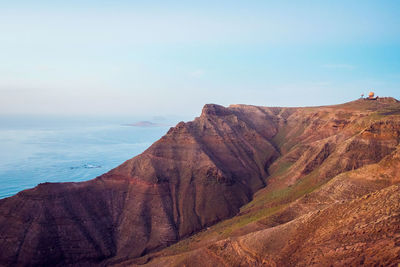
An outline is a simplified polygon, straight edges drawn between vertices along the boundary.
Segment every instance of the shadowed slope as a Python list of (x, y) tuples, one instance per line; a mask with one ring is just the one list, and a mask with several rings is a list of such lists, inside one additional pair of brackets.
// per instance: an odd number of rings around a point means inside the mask
[[(382, 109), (369, 111), (365, 109), (356, 110), (351, 103), (351, 108), (327, 107), (294, 109), (276, 108), (261, 108), (268, 110), (273, 110), (277, 115), (278, 133), (271, 139), (279, 151), (288, 150), (268, 168), (271, 175), (267, 180), (267, 187), (257, 192), (252, 201), (242, 208), (239, 214), (171, 247), (153, 255), (132, 261), (128, 261), (124, 264), (144, 263), (150, 260), (150, 264), (158, 263), (160, 259), (163, 264), (177, 264), (176, 260), (184, 258), (186, 254), (178, 254), (184, 252), (210, 245), (217, 241), (229, 237), (239, 236), (285, 223), (309, 212), (324, 208), (333, 203), (347, 201), (399, 182), (398, 146), (400, 139), (400, 117), (396, 115), (381, 115), (381, 111), (388, 107), (382, 104)], [(304, 172), (304, 167), (314, 161), (312, 171)], [(396, 101), (390, 101), (390, 108), (400, 110)], [(284, 119), (278, 115), (283, 113), (287, 114)], [(218, 264), (218, 260), (213, 259), (212, 264)], [(167, 256), (176, 254), (180, 255), (172, 258)], [(186, 264), (194, 259), (190, 256)], [(372, 164), (379, 161), (378, 165)]]
[[(248, 224), (241, 229), (241, 234), (237, 233), (231, 237), (188, 252), (172, 256), (162, 252), (153, 256), (146, 266), (310, 266), (359, 266), (364, 264), (368, 266), (382, 265), (387, 266), (397, 266), (400, 260), (400, 145), (396, 150), (376, 164), (368, 165), (353, 171), (342, 173), (311, 193), (305, 195), (279, 211), (256, 222)], [(135, 265), (134, 261), (124, 263), (123, 266)], [(204, 233), (203, 238), (208, 236)]]
[(79, 262), (95, 263), (113, 256), (120, 258), (140, 256), (156, 248), (164, 246), (205, 227), (237, 213), (240, 207), (251, 200), (253, 194), (265, 185), (267, 163), (278, 157), (278, 153), (267, 139), (276, 129), (268, 129), (269, 123), (265, 124), (264, 128), (254, 129), (252, 125), (241, 120), (230, 110), (217, 105), (206, 105), (201, 117), (192, 122), (179, 124), (142, 154), (128, 161), (107, 173), (89, 182), (79, 183), (43, 184), (33, 189), (21, 192), (15, 196), (0, 201), (0, 246), (3, 252), (0, 256), (0, 263), (21, 265), (64, 264)]
[[(218, 222), (238, 214), (237, 218), (241, 218), (240, 208), (255, 197), (254, 201), (247, 205), (249, 215), (257, 214), (264, 209), (288, 204), (322, 185), (338, 174), (377, 162), (394, 151), (399, 142), (399, 120), (393, 112), (400, 108), (398, 103), (389, 99), (373, 103), (371, 109), (365, 102), (356, 102), (337, 106), (305, 108), (271, 108), (242, 105), (233, 105), (228, 108), (216, 105), (205, 105), (200, 117), (191, 122), (180, 123), (143, 153), (105, 174), (91, 181), (80, 183), (43, 184), (33, 189), (23, 191), (15, 196), (0, 201), (0, 263), (7, 265), (50, 265), (116, 263), (146, 255)], [(271, 194), (283, 191), (284, 195), (270, 198)], [(379, 113), (375, 110), (389, 112), (390, 115)], [(293, 215), (285, 220), (290, 220), (299, 215)]]

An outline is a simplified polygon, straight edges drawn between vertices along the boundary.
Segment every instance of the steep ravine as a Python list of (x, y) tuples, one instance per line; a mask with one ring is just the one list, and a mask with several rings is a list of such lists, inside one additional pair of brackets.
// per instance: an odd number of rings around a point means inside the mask
[[(233, 105), (227, 108), (216, 105), (205, 105), (200, 116), (191, 122), (180, 123), (140, 155), (129, 160), (107, 173), (87, 182), (77, 183), (46, 183), (0, 201), (0, 264), (8, 266), (55, 265), (95, 265), (134, 259), (174, 243), (220, 221), (238, 214), (242, 206), (250, 202), (259, 193), (286, 188), (297, 188), (299, 183), (323, 184), (341, 173), (379, 162), (386, 156), (394, 152), (399, 143), (400, 121), (392, 112), (400, 107), (395, 99), (383, 99), (379, 102), (367, 103), (363, 100), (336, 106), (304, 108), (272, 108), (241, 105)], [(381, 112), (390, 112), (389, 116)]]

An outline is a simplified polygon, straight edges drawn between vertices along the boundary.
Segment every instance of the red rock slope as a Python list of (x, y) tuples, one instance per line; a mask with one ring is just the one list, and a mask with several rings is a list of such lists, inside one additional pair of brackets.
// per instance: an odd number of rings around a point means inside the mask
[[(395, 99), (382, 99), (374, 102), (357, 101), (338, 106), (307, 108), (271, 108), (237, 105), (226, 108), (216, 105), (205, 105), (200, 117), (191, 122), (180, 123), (143, 153), (107, 173), (88, 182), (74, 183), (42, 184), (33, 189), (23, 191), (12, 197), (0, 201), (0, 265), (92, 265), (121, 262), (142, 256), (169, 245), (200, 230), (237, 214), (241, 207), (252, 200), (256, 192), (267, 185), (266, 192), (290, 187), (295, 188), (303, 180), (313, 190), (338, 174), (380, 161), (395, 150), (399, 142), (400, 124), (397, 113), (400, 107)], [(284, 222), (298, 216), (281, 214)]]

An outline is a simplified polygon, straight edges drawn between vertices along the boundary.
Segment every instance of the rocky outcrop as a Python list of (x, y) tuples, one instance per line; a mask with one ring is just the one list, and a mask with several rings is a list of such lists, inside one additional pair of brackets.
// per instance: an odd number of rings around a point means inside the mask
[[(370, 104), (360, 101), (337, 106), (305, 108), (272, 108), (243, 105), (233, 105), (227, 108), (216, 105), (205, 105), (200, 116), (191, 122), (180, 123), (143, 153), (91, 181), (79, 183), (46, 183), (0, 201), (0, 264), (24, 266), (31, 265), (85, 265), (114, 264), (146, 255), (176, 242), (218, 222), (238, 214), (242, 206), (252, 201), (256, 192), (265, 187), (271, 191), (294, 186), (303, 181), (311, 181), (316, 184), (323, 184), (341, 173), (379, 162), (393, 153), (399, 143), (400, 120), (394, 111), (400, 107), (396, 101), (381, 100)], [(285, 221), (294, 219), (302, 214), (298, 214)]]

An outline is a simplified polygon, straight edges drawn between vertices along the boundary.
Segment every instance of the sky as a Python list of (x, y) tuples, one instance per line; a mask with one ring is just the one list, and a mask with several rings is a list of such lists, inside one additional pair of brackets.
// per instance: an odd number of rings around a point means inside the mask
[(237, 103), (270, 106), (305, 106), (335, 104), (353, 100), (372, 90), (379, 96), (392, 96), (400, 100), (400, 1), (257, 1), (253, 0), (239, 1), (137, 1), (133, 0), (59, 1), (6, 1), (0, 0), (0, 115), (22, 114), (89, 115), (110, 115), (161, 116), (176, 115), (197, 116), (205, 103), (214, 103), (226, 106)]

